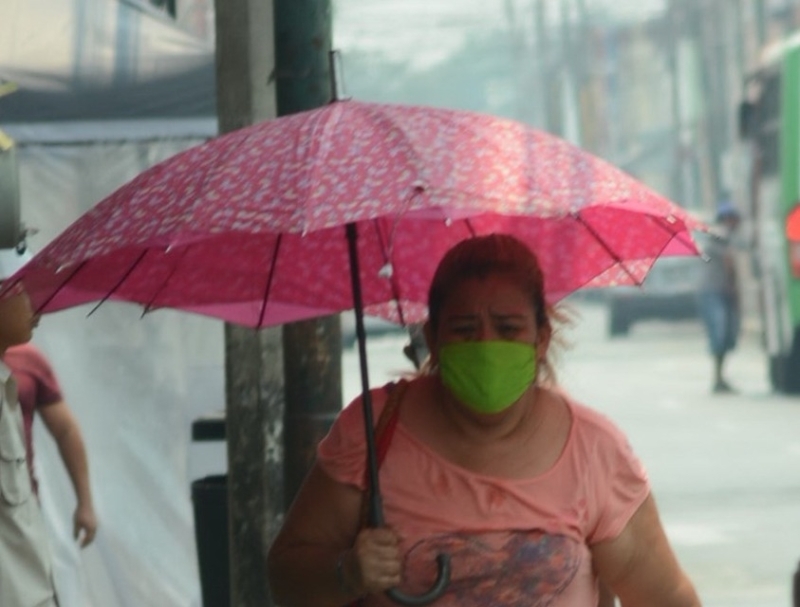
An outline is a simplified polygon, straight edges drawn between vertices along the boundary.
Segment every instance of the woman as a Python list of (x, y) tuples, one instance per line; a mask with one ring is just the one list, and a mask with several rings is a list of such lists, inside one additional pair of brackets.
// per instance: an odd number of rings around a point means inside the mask
[[(269, 555), (269, 579), (275, 600), (285, 606), (340, 606), (363, 596), (365, 606), (392, 604), (382, 592), (394, 586), (412, 595), (427, 591), (436, 575), (435, 555), (446, 551), (452, 558), (451, 584), (434, 606), (512, 606), (595, 607), (601, 583), (614, 591), (623, 607), (697, 607), (700, 603), (691, 583), (682, 572), (665, 537), (645, 473), (620, 431), (601, 415), (574, 402), (553, 385), (548, 356), (553, 328), (544, 295), (544, 279), (535, 256), (517, 239), (503, 234), (466, 239), (450, 250), (439, 265), (429, 291), (429, 319), (424, 328), (430, 353), (429, 372), (408, 382), (398, 408), (398, 422), (380, 474), (387, 527), (372, 529), (361, 526), (360, 510), (364, 491), (365, 444), (359, 401), (345, 408), (318, 449), (318, 458), (289, 512)], [(386, 390), (372, 390), (376, 416), (387, 400)]]

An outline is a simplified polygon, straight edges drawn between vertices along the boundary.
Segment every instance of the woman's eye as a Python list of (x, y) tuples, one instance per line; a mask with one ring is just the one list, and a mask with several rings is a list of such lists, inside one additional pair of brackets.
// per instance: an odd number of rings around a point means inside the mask
[(467, 337), (471, 335), (475, 332), (475, 327), (471, 325), (454, 325), (450, 327), (451, 333), (457, 336), (462, 337)]
[(468, 337), (474, 333), (477, 329), (474, 323), (463, 321), (459, 322), (452, 322), (447, 325), (447, 332), (458, 337)]

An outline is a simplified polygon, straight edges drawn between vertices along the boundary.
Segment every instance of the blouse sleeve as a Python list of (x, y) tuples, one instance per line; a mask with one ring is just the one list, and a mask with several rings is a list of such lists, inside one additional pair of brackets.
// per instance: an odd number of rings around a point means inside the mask
[(625, 434), (610, 421), (601, 416), (599, 420), (598, 436), (594, 446), (590, 472), (592, 491), (595, 502), (594, 515), (586, 542), (590, 545), (617, 537), (650, 493), (651, 488), (647, 472), (643, 464), (634, 452)]

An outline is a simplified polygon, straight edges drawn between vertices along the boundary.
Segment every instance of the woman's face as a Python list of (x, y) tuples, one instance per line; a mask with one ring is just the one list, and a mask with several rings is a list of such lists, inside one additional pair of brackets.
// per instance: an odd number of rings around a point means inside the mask
[(491, 275), (481, 279), (469, 279), (458, 284), (443, 303), (436, 335), (431, 335), (431, 351), (435, 352), (444, 344), (460, 341), (495, 340), (516, 341), (536, 345), (540, 358), (544, 358), (550, 337), (538, 328), (530, 297), (508, 277), (501, 275)]

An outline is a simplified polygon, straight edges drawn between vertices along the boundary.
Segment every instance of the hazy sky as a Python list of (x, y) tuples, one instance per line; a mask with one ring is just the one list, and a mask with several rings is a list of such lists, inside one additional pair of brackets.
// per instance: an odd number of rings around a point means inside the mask
[[(422, 68), (439, 61), (459, 46), (467, 34), (478, 29), (509, 27), (507, 5), (512, 5), (516, 21), (530, 30), (534, 26), (533, 2), (529, 0), (333, 0), (334, 20), (334, 46), (346, 53), (350, 50), (360, 50), (380, 53)], [(664, 0), (584, 0), (589, 8), (601, 7), (621, 18), (636, 20), (652, 14), (663, 7)], [(553, 19), (559, 18), (560, 0), (548, 0), (552, 6), (550, 12)]]

